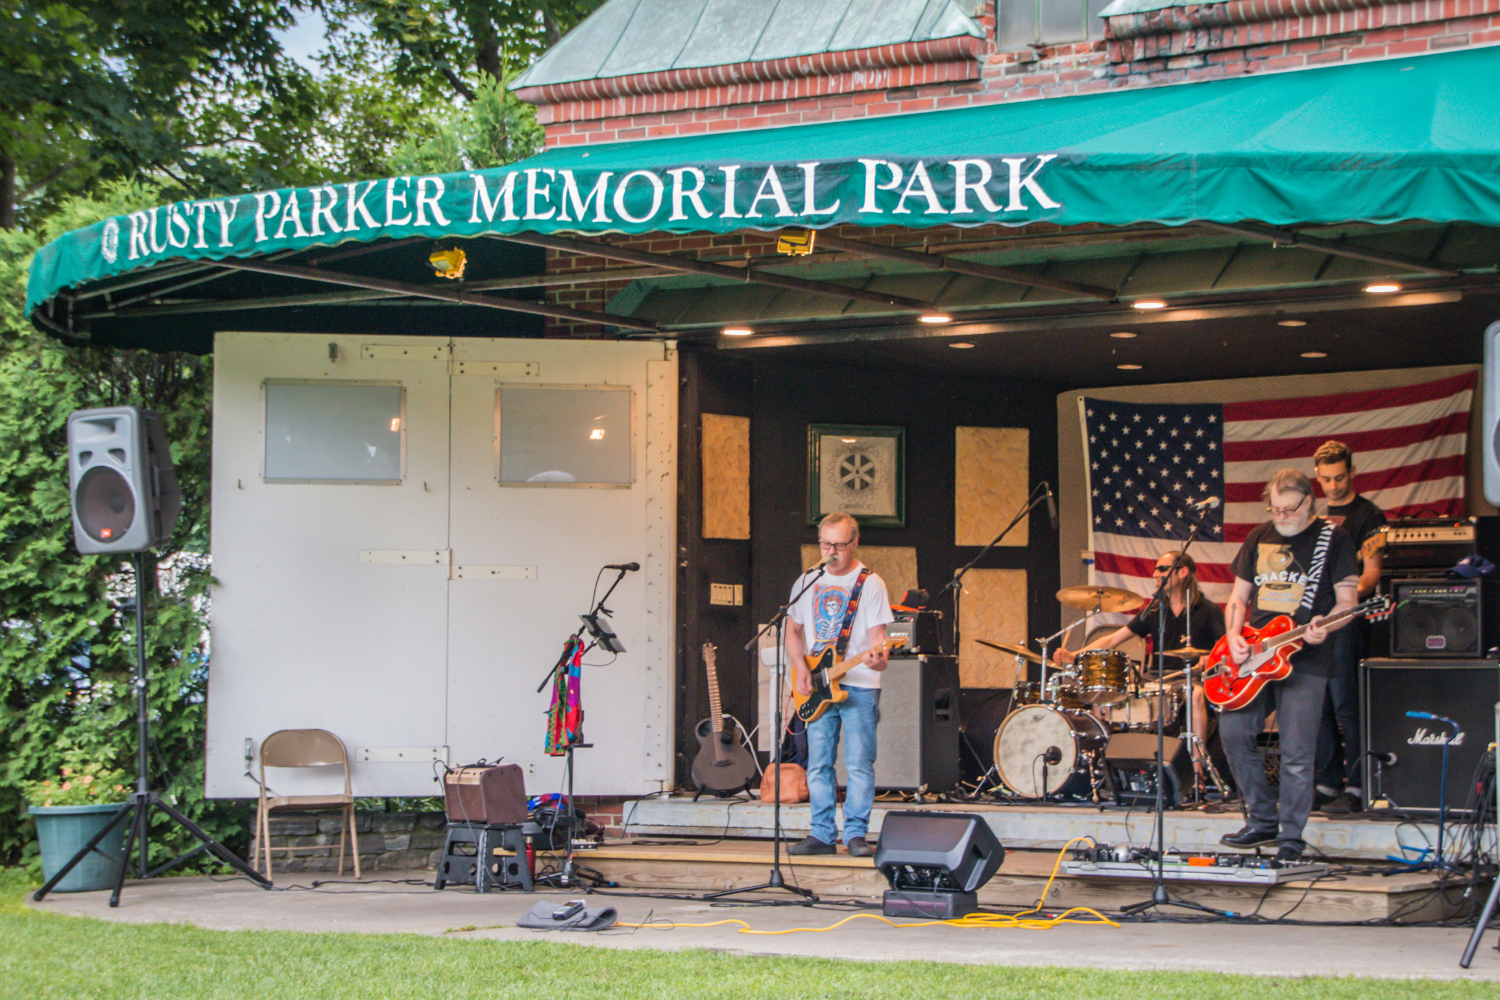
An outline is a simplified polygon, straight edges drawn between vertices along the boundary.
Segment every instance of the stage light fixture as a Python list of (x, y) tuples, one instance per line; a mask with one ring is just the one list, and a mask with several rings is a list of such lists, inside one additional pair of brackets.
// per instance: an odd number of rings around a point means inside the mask
[(463, 276), (467, 261), (466, 254), (462, 249), (435, 250), (428, 258), (429, 263), (438, 275), (450, 279), (459, 279)]
[(1157, 299), (1141, 299), (1132, 303), (1132, 307), (1138, 310), (1157, 310), (1166, 308), (1167, 302)]
[(1389, 294), (1401, 291), (1401, 285), (1393, 282), (1377, 282), (1365, 286), (1364, 291), (1373, 294)]

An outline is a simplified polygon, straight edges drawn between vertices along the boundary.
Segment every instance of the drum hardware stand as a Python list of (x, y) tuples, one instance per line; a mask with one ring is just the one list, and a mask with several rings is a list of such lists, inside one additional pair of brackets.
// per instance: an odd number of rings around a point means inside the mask
[(785, 735), (782, 709), (785, 702), (785, 663), (784, 626), (790, 610), (826, 571), (826, 560), (788, 602), (778, 608), (777, 612), (743, 647), (746, 652), (757, 651), (762, 637), (774, 628), (776, 639), (776, 668), (772, 679), (775, 735), (772, 762), (774, 766), (773, 829), (773, 863), (767, 881), (756, 885), (705, 894), (704, 899), (715, 899), (727, 896), (770, 889), (784, 890), (800, 897), (803, 905), (810, 906), (819, 899), (812, 890), (787, 884), (781, 870), (781, 771), (783, 744)]
[[(1152, 871), (1152, 892), (1151, 899), (1120, 908), (1123, 914), (1136, 914), (1155, 907), (1176, 906), (1221, 916), (1229, 914), (1192, 901), (1172, 898), (1167, 888), (1164, 867), (1166, 854), (1164, 820), (1165, 805), (1164, 792), (1166, 782), (1165, 745), (1165, 661), (1167, 614), (1170, 609), (1170, 584), (1201, 527), (1208, 508), (1203, 508), (1170, 569), (1158, 584), (1156, 595), (1158, 623), (1157, 628), (1156, 666), (1158, 707), (1156, 724), (1157, 736), (1155, 819), (1157, 835), (1156, 863)], [(1185, 595), (1184, 615), (1190, 631), (1191, 595)], [(1188, 730), (1191, 733), (1191, 687), (1189, 681)]]
[[(143, 585), (144, 559), (142, 550), (136, 550), (132, 560), (135, 583), (135, 619), (137, 730), (138, 740), (136, 791), (127, 800), (128, 808), (118, 811), (115, 817), (87, 843), (42, 887), (33, 894), (32, 899), (39, 902), (91, 852), (105, 853), (97, 847), (113, 829), (129, 818), (128, 832), (120, 859), (121, 864), (109, 901), (109, 907), (118, 907), (133, 847), (138, 840), (140, 848), (138, 874), (139, 879), (151, 878), (200, 853), (208, 852), (266, 890), (272, 888), (272, 882), (220, 844), (156, 792), (150, 790), (149, 768), (150, 722), (144, 613), (145, 589)], [(199, 841), (199, 846), (149, 871), (148, 835), (150, 815), (152, 808), (160, 810)]]

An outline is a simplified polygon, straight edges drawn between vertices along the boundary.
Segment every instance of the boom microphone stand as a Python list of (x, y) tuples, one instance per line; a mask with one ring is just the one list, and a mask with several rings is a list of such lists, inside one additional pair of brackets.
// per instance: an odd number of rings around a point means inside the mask
[[(1157, 611), (1156, 675), (1157, 679), (1157, 738), (1155, 819), (1157, 835), (1156, 864), (1152, 872), (1152, 894), (1149, 900), (1122, 907), (1120, 912), (1133, 915), (1151, 908), (1171, 905), (1225, 917), (1225, 912), (1189, 900), (1172, 899), (1166, 887), (1164, 872), (1165, 848), (1164, 813), (1165, 809), (1164, 792), (1167, 772), (1164, 755), (1165, 725), (1165, 660), (1167, 617), (1170, 609), (1170, 586), (1189, 548), (1196, 538), (1210, 506), (1199, 509), (1199, 516), (1171, 567), (1158, 584), (1156, 593)], [(1189, 614), (1190, 595), (1185, 595), (1185, 614)], [(1186, 710), (1191, 717), (1192, 706), (1189, 700)]]
[(802, 897), (803, 905), (810, 906), (819, 899), (811, 890), (787, 884), (781, 871), (780, 848), (782, 835), (781, 820), (781, 770), (784, 729), (782, 709), (784, 700), (785, 668), (784, 624), (790, 609), (826, 572), (826, 558), (803, 586), (743, 647), (747, 652), (757, 650), (760, 639), (771, 629), (775, 628), (777, 657), (773, 681), (773, 690), (775, 737), (773, 756), (774, 775), (773, 822), (773, 864), (767, 881), (757, 885), (705, 894), (704, 899), (714, 899), (737, 894), (772, 889), (786, 890)]
[[(132, 561), (135, 583), (135, 619), (137, 724), (138, 740), (136, 791), (127, 800), (128, 808), (122, 810), (69, 860), (32, 898), (39, 902), (79, 863), (92, 851), (110, 857), (97, 847), (121, 822), (129, 821), (129, 830), (120, 860), (121, 864), (109, 901), (109, 907), (117, 907), (134, 845), (138, 840), (140, 848), (138, 879), (152, 878), (201, 853), (207, 851), (263, 888), (270, 889), (273, 884), (252, 867), (212, 839), (209, 835), (150, 788), (148, 771), (150, 732), (144, 615), (143, 552), (136, 550)], [(148, 870), (149, 858), (148, 838), (150, 810), (159, 809), (199, 841), (199, 846), (154, 869)]]

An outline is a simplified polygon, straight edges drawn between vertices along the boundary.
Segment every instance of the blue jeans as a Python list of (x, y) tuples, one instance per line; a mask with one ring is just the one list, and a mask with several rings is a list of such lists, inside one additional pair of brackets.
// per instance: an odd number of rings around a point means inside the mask
[(866, 836), (874, 798), (874, 766), (877, 750), (876, 732), (879, 719), (880, 689), (846, 687), (847, 700), (830, 706), (822, 717), (807, 727), (809, 760), (807, 774), (811, 806), (811, 835), (826, 844), (835, 844), (838, 838), (835, 816), (837, 800), (837, 778), (835, 766), (840, 731), (844, 734), (845, 758), (848, 780), (844, 809), (844, 841)]

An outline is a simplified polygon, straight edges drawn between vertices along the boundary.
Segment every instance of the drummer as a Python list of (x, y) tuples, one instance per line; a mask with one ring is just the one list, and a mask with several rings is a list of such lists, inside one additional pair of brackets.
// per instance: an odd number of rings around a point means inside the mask
[[(1168, 649), (1186, 645), (1209, 651), (1226, 632), (1223, 609), (1202, 595), (1196, 575), (1196, 563), (1190, 555), (1184, 554), (1167, 588), (1171, 614), (1167, 621), (1166, 633)], [(1086, 649), (1114, 649), (1135, 637), (1154, 639), (1159, 635), (1157, 603), (1154, 599), (1124, 626), (1089, 645)], [(1201, 685), (1195, 685), (1193, 692), (1193, 731), (1206, 741), (1208, 712)], [(1153, 578), (1160, 581), (1178, 560), (1178, 554), (1173, 551), (1160, 555), (1153, 571)], [(1189, 662), (1171, 656), (1162, 658), (1168, 674), (1187, 669)], [(1055, 662), (1065, 665), (1073, 663), (1076, 653), (1061, 646), (1055, 653)], [(1194, 664), (1200, 669), (1207, 658), (1205, 654)], [(1148, 675), (1154, 672), (1154, 662), (1148, 665)], [(1188, 629), (1188, 617), (1191, 621), (1191, 635)], [(1190, 614), (1183, 613), (1191, 604)]]

